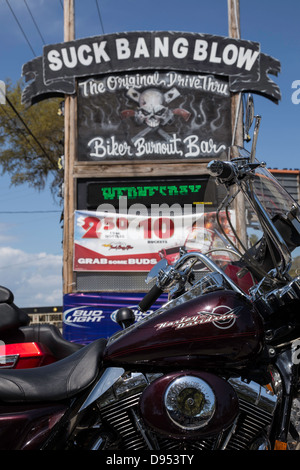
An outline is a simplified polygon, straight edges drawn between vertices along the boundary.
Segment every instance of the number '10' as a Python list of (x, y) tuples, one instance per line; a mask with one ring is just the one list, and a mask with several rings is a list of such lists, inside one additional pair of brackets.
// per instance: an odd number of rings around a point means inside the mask
[(120, 217), (115, 220), (111, 217), (106, 217), (102, 220), (95, 217), (86, 217), (82, 228), (86, 231), (82, 238), (101, 238), (100, 230), (112, 230), (116, 227), (120, 230), (125, 230), (129, 229), (130, 225), (135, 228), (136, 231), (141, 231), (144, 239), (148, 239), (154, 236), (160, 239), (164, 239), (171, 238), (174, 234), (175, 229), (173, 220), (169, 218), (163, 217), (156, 219), (148, 218), (134, 224), (125, 217)]

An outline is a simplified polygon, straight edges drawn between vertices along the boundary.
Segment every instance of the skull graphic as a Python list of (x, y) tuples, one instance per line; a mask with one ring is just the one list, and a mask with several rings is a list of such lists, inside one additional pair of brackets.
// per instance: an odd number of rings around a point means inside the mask
[(155, 89), (149, 89), (141, 93), (139, 101), (139, 108), (136, 115), (136, 122), (139, 124), (146, 123), (148, 127), (154, 128), (159, 126), (164, 125), (169, 122), (173, 119), (173, 114), (164, 104), (164, 95), (159, 90)]
[(155, 88), (150, 88), (140, 93), (134, 89), (130, 89), (128, 92), (128, 96), (139, 104), (139, 109), (136, 111), (135, 118), (138, 125), (145, 123), (149, 128), (156, 128), (171, 123), (174, 117), (173, 113), (166, 105), (172, 100), (180, 94), (174, 88), (171, 92), (163, 93)]
[(186, 122), (190, 116), (190, 112), (182, 108), (171, 109), (167, 106), (180, 95), (179, 91), (175, 88), (170, 89), (164, 93), (156, 88), (149, 88), (141, 92), (138, 91), (134, 88), (130, 88), (127, 92), (127, 96), (138, 104), (138, 107), (135, 111), (131, 109), (124, 110), (121, 112), (122, 118), (134, 117), (137, 125), (145, 125), (144, 129), (131, 139), (135, 143), (139, 138), (144, 137), (149, 134), (156, 133), (168, 141), (170, 138), (169, 134), (162, 129), (162, 127), (171, 124), (176, 116), (181, 116)]

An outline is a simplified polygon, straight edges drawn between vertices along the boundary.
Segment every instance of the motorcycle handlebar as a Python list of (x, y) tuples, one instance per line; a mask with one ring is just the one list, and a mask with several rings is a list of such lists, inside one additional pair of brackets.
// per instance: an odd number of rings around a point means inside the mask
[(227, 161), (223, 161), (213, 160), (208, 164), (207, 168), (209, 172), (212, 176), (217, 177), (225, 181), (229, 181), (233, 178), (235, 174), (234, 167), (232, 163)]
[[(208, 267), (211, 272), (216, 272), (222, 275), (232, 289), (242, 295), (245, 296), (244, 292), (232, 281), (216, 263), (205, 255), (199, 252), (191, 252), (184, 255), (176, 262), (174, 266), (174, 270), (169, 272), (169, 278), (167, 277), (161, 285), (165, 287), (169, 285), (169, 282), (166, 282), (166, 279), (172, 280), (174, 278), (174, 274), (178, 269), (182, 268), (183, 264), (190, 259), (194, 259), (194, 263), (189, 267), (191, 267), (196, 263), (197, 259), (201, 261)], [(155, 284), (140, 302), (138, 305), (139, 309), (143, 312), (147, 311), (166, 289), (163, 289), (156, 284)]]
[(142, 312), (146, 312), (160, 296), (163, 292), (164, 291), (155, 284), (140, 302), (138, 306), (139, 308)]

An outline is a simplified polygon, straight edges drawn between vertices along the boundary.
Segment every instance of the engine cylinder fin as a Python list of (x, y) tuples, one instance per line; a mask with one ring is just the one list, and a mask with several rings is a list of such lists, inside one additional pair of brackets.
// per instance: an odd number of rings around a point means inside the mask
[(122, 438), (123, 448), (127, 450), (143, 450), (147, 449), (145, 441), (136, 428), (136, 425), (129, 410), (137, 407), (141, 393), (139, 393), (124, 398), (116, 402), (101, 408), (101, 413), (102, 417), (115, 431)]
[(249, 445), (259, 434), (263, 432), (266, 427), (272, 423), (273, 415), (269, 413), (242, 399), (239, 399), (241, 412), (237, 425), (237, 428), (235, 433), (230, 440), (227, 448), (230, 450), (245, 450), (249, 449)]
[[(141, 387), (138, 389), (133, 389), (131, 393), (123, 394), (120, 399), (115, 395), (111, 398), (109, 403), (104, 406), (99, 405), (102, 420), (108, 424), (110, 429), (114, 431), (118, 444), (118, 448), (125, 450), (145, 450), (149, 449), (145, 437), (145, 433), (141, 432), (135, 417), (139, 417), (143, 427), (142, 417), (139, 413), (139, 402), (142, 392)], [(231, 450), (248, 450), (252, 442), (262, 435), (272, 422), (276, 403), (271, 400), (267, 401), (267, 397), (262, 400), (256, 401), (254, 397), (254, 392), (255, 388), (245, 384), (243, 388), (237, 387), (240, 411), (235, 430), (228, 443), (226, 449)], [(209, 438), (194, 440), (183, 440), (169, 438), (163, 435), (155, 434), (158, 447), (161, 451), (173, 451), (184, 450), (188, 451), (207, 450), (212, 450), (218, 441), (218, 436), (213, 436)], [(144, 431), (151, 437), (151, 431), (145, 427)], [(226, 431), (224, 431), (224, 435), (219, 442), (223, 442), (226, 437)]]

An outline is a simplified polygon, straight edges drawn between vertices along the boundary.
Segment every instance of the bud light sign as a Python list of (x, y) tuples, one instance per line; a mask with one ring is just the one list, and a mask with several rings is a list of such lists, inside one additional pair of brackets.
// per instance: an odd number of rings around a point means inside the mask
[(65, 339), (82, 344), (87, 344), (99, 338), (108, 338), (116, 332), (122, 330), (116, 321), (116, 314), (119, 309), (123, 307), (128, 307), (132, 309), (134, 313), (136, 323), (140, 320), (162, 306), (167, 300), (167, 295), (162, 295), (156, 302), (149, 311), (145, 313), (139, 312), (138, 305), (143, 298), (145, 294), (139, 293), (117, 293), (112, 294), (108, 293), (75, 293), (64, 295), (63, 322), (63, 335)]

